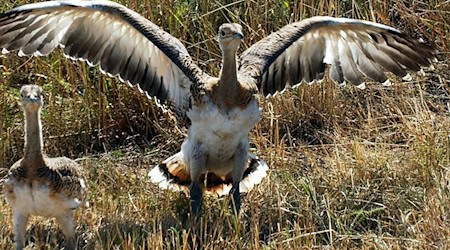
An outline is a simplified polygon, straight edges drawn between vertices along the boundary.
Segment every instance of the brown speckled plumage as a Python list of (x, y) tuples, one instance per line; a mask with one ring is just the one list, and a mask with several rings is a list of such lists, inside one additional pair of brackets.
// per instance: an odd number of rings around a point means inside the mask
[(36, 176), (40, 181), (49, 183), (49, 186), (54, 193), (64, 194), (68, 197), (78, 198), (80, 200), (86, 200), (87, 196), (86, 189), (81, 187), (80, 182), (80, 178), (84, 178), (80, 165), (76, 163), (72, 160), (64, 157), (58, 158), (46, 158), (45, 161), (46, 165), (36, 169)]

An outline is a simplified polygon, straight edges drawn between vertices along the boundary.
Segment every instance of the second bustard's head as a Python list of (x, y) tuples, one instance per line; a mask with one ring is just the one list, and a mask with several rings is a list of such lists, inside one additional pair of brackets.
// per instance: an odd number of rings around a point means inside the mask
[(42, 90), (39, 86), (33, 85), (26, 85), (21, 88), (20, 93), (20, 103), (22, 107), (25, 111), (29, 111), (34, 112), (40, 109), (43, 105), (43, 101)]
[(236, 52), (239, 47), (241, 40), (244, 38), (241, 25), (234, 23), (225, 23), (227, 24), (223, 24), (219, 27), (219, 31), (218, 38), (219, 44), (222, 51), (229, 50)]

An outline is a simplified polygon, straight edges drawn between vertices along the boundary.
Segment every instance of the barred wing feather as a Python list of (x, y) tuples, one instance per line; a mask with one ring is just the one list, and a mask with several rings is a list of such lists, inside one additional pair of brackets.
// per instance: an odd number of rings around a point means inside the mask
[(308, 83), (323, 79), (328, 64), (331, 79), (340, 83), (349, 82), (358, 85), (362, 84), (368, 79), (372, 79), (378, 82), (385, 82), (387, 78), (384, 72), (392, 72), (398, 76), (403, 77), (407, 74), (406, 69), (418, 71), (421, 66), (429, 66), (433, 57), (433, 49), (418, 41), (391, 27), (371, 22), (351, 19), (327, 17), (314, 17), (288, 25), (261, 40), (245, 51), (240, 57), (240, 63), (239, 74), (244, 77), (251, 77), (265, 96), (284, 90), (287, 85), (294, 86), (302, 82)]
[(181, 113), (185, 112), (188, 106), (190, 94), (190, 87), (194, 84), (201, 84), (203, 73), (193, 62), (186, 49), (178, 40), (135, 12), (121, 5), (107, 1), (52, 1), (25, 5), (14, 9), (0, 16), (0, 49), (5, 53), (11, 51), (19, 51), (19, 55), (31, 55), (40, 56), (47, 55), (59, 46), (63, 48), (65, 55), (71, 58), (86, 61), (91, 65), (99, 65), (102, 71), (110, 76), (115, 76), (132, 85), (136, 85), (150, 97), (155, 97), (159, 100), (168, 104)]

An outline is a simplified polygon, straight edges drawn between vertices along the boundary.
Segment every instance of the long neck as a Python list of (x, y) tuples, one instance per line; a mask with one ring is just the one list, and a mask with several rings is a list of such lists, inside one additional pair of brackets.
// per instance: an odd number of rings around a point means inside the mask
[[(226, 80), (235, 83), (237, 83), (237, 66), (236, 51), (232, 50), (224, 50), (222, 53), (222, 69), (220, 77), (221, 80)], [(226, 84), (229, 85), (233, 85), (231, 84)]]
[(222, 68), (221, 73), (219, 79), (218, 89), (219, 97), (223, 103), (228, 105), (232, 103), (230, 103), (239, 92), (240, 86), (237, 77), (237, 66), (236, 51), (232, 50), (223, 50), (222, 55), (223, 56), (222, 63)]
[(43, 148), (42, 128), (40, 118), (40, 111), (25, 111), (25, 140), (24, 159), (32, 159), (34, 160), (43, 158), (42, 148)]

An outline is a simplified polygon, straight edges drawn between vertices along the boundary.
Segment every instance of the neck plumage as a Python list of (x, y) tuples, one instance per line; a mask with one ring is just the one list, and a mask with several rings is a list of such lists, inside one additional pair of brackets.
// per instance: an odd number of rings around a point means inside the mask
[(34, 112), (29, 111), (25, 111), (25, 141), (24, 158), (31, 160), (38, 160), (43, 159), (43, 155), (42, 151), (43, 145), (42, 128), (40, 118), (40, 111)]
[[(222, 53), (223, 58), (222, 59), (222, 69), (220, 77), (221, 80), (226, 80), (232, 82), (237, 83), (237, 66), (236, 51), (230, 50), (224, 50)], [(226, 85), (230, 85), (232, 84), (228, 84)]]
[(220, 101), (225, 104), (229, 106), (231, 105), (235, 98), (239, 93), (240, 88), (240, 84), (237, 78), (237, 66), (236, 51), (230, 50), (223, 50), (222, 55), (223, 56), (222, 63), (222, 68), (221, 73), (219, 78), (218, 91)]

